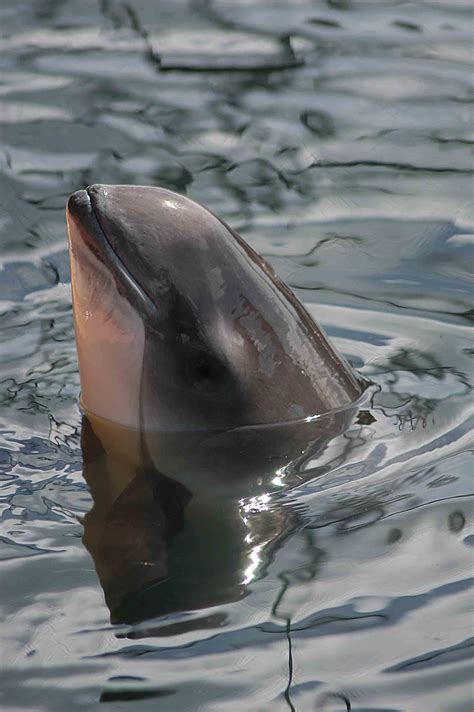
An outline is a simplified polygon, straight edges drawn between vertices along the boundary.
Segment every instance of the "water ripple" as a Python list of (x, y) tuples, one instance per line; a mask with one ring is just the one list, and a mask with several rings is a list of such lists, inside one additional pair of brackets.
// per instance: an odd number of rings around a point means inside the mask
[[(38, 2), (5, 0), (0, 9), (0, 120), (3, 143), (0, 159), (0, 340), (0, 552), (2, 583), (4, 671), (3, 704), (12, 709), (101, 709), (103, 702), (155, 710), (352, 710), (462, 712), (472, 709), (472, 639), (468, 635), (473, 542), (472, 455), (472, 130), (467, 102), (471, 101), (469, 0), (411, 3), (340, 0), (252, 0), (128, 0)], [(272, 493), (266, 511), (252, 515), (253, 535), (260, 536), (270, 520), (274, 537), (266, 558), (251, 550), (256, 575), (238, 600), (223, 600), (210, 609), (158, 614), (151, 590), (145, 598), (153, 615), (133, 623), (113, 622), (92, 559), (81, 541), (94, 500), (84, 481), (80, 437), (79, 386), (71, 309), (64, 204), (71, 191), (94, 182), (160, 184), (202, 201), (236, 228), (291, 284), (346, 357), (375, 385), (344, 433), (313, 459), (308, 455), (287, 476), (300, 484), (289, 492)]]

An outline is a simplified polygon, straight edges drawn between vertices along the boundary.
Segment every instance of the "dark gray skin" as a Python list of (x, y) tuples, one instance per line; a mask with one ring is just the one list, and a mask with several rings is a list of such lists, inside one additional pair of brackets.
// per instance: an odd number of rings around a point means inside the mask
[(74, 312), (85, 418), (83, 432), (84, 475), (95, 502), (85, 521), (84, 543), (92, 555), (114, 622), (131, 622), (174, 611), (204, 608), (244, 597), (248, 585), (261, 576), (279, 545), (299, 524), (299, 516), (288, 507), (269, 501), (271, 494), (315, 476), (314, 463), (331, 442), (330, 456), (336, 465), (344, 461), (347, 444), (343, 436), (335, 447), (333, 438), (345, 432), (355, 414), (363, 386), (347, 363), (338, 355), (296, 297), (261, 257), (216, 216), (187, 198), (159, 188), (120, 186), (93, 186), (70, 197), (68, 215)]
[[(71, 195), (67, 209), (73, 268), (74, 305), (84, 407), (103, 417), (142, 430), (222, 430), (251, 425), (295, 421), (351, 405), (360, 397), (364, 387), (349, 365), (338, 355), (301, 303), (264, 260), (219, 218), (186, 197), (161, 188), (95, 185)], [(119, 302), (129, 311), (124, 324), (119, 325), (120, 348), (124, 349), (129, 322), (136, 325), (138, 337), (130, 340), (135, 352), (128, 365), (114, 367), (113, 335), (103, 351), (91, 351), (95, 333), (102, 334), (121, 317)], [(89, 324), (97, 317), (102, 282), (114, 281), (107, 291), (110, 307), (87, 342)], [(105, 396), (93, 401), (105, 381), (112, 401), (108, 409)], [(106, 369), (97, 384), (90, 372), (99, 368)], [(134, 389), (139, 390), (137, 408), (129, 408)], [(136, 380), (128, 382), (124, 374), (136, 368)], [(123, 417), (118, 394), (122, 389), (125, 406)]]

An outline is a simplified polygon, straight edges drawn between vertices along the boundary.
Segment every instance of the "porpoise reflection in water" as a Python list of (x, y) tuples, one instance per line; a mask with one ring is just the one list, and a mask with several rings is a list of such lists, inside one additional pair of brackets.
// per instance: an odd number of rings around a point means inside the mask
[(93, 496), (94, 506), (84, 519), (84, 544), (93, 557), (113, 622), (132, 623), (167, 613), (204, 608), (236, 600), (244, 596), (248, 585), (262, 574), (278, 547), (300, 524), (299, 516), (290, 501), (282, 501), (276, 492), (303, 480), (305, 463), (317, 457), (336, 434), (345, 430), (357, 409), (348, 408), (309, 423), (243, 428), (222, 432), (149, 432), (144, 439), (143, 433), (114, 424), (89, 414), (83, 419), (82, 440), (85, 478)]
[(67, 208), (76, 337), (85, 417), (83, 431), (84, 473), (95, 501), (85, 520), (84, 542), (93, 557), (114, 621), (132, 622), (163, 613), (200, 608), (241, 597), (252, 578), (262, 572), (276, 547), (297, 525), (296, 516), (283, 506), (266, 506), (268, 491), (283, 484), (291, 484), (302, 460), (313, 459), (351, 422), (365, 385), (332, 346), (290, 289), (280, 281), (269, 265), (221, 220), (188, 198), (160, 188), (97, 185), (73, 194)]

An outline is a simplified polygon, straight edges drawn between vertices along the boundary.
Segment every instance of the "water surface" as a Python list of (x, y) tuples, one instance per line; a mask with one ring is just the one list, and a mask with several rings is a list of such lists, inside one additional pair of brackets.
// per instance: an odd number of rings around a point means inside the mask
[[(471, 11), (467, 0), (429, 2), (324, 0), (188, 0), (83, 0), (4, 0), (0, 12), (1, 121), (0, 188), (2, 267), (0, 274), (0, 430), (1, 494), (2, 710), (102, 709), (183, 710), (351, 710), (467, 712), (472, 709), (472, 471), (472, 214)], [(259, 537), (262, 521), (276, 522), (268, 549), (245, 553), (243, 595), (224, 595), (210, 607), (162, 612), (146, 609), (145, 619), (113, 623), (93, 558), (81, 539), (93, 499), (83, 476), (78, 373), (73, 335), (64, 208), (69, 193), (93, 182), (153, 184), (184, 192), (217, 212), (273, 263), (348, 359), (376, 386), (342, 436), (313, 460), (306, 459), (299, 486), (243, 503)]]

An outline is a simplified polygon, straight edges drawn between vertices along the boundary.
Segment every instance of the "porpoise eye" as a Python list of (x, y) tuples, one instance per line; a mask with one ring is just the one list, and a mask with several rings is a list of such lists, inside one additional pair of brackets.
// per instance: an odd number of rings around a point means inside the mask
[(223, 387), (227, 380), (227, 372), (225, 366), (215, 357), (204, 352), (199, 351), (189, 354), (185, 364), (184, 375), (186, 380), (193, 388), (204, 391), (213, 392)]

